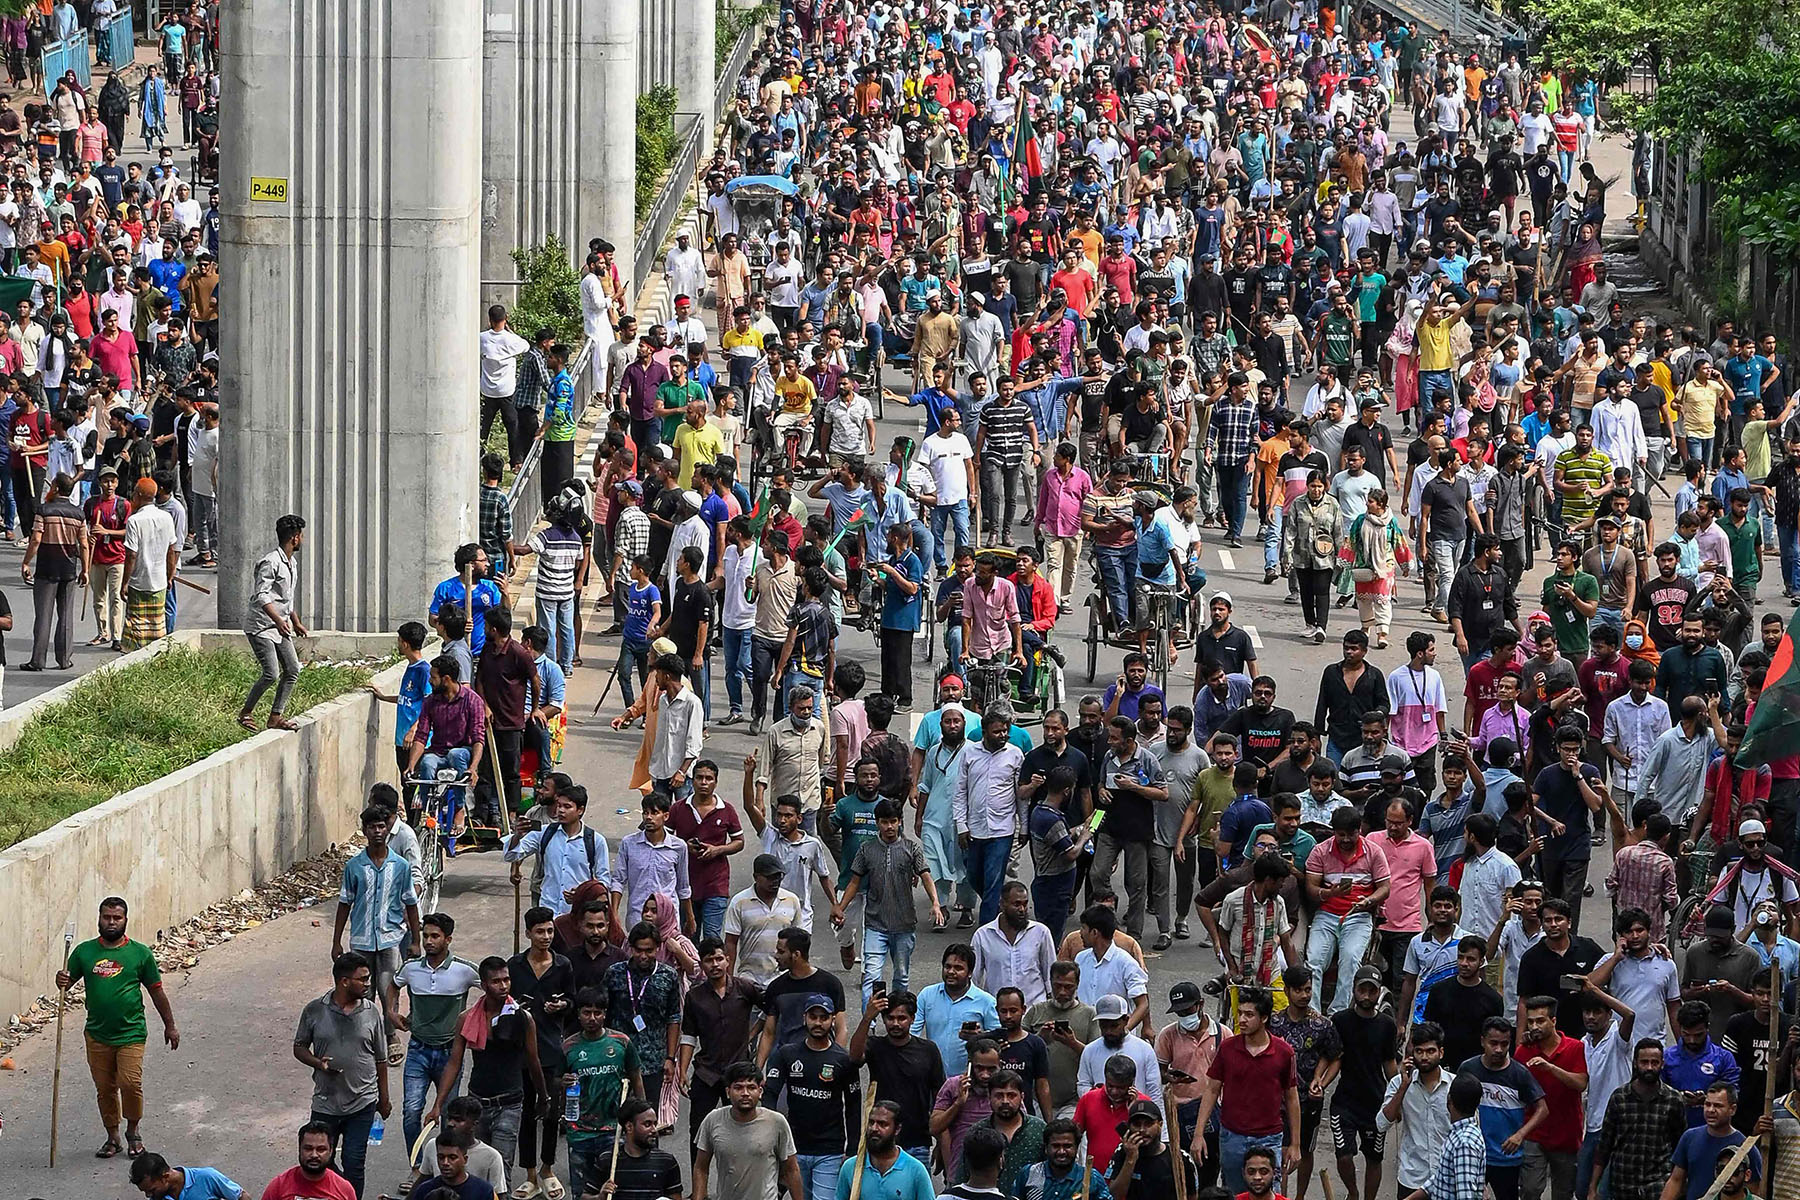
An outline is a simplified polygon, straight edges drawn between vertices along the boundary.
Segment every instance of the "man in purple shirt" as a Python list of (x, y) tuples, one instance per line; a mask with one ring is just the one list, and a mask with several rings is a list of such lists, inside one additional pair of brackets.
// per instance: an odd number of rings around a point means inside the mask
[(668, 368), (655, 358), (657, 346), (649, 337), (639, 339), (636, 361), (625, 367), (621, 377), (620, 391), (631, 419), (631, 438), (641, 455), (660, 440), (661, 421), (656, 412), (656, 390), (671, 378)]
[(431, 691), (424, 701), (420, 715), (405, 740), (410, 753), (406, 778), (433, 777), (441, 766), (449, 765), (472, 775), (478, 769), (484, 745), (486, 706), (473, 689), (459, 682), (460, 672), (456, 658), (441, 653), (430, 663), (429, 676)]

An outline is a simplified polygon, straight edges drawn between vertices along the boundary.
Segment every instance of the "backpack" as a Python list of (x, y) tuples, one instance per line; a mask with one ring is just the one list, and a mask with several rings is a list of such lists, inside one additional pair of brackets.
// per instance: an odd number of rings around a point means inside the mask
[[(597, 865), (597, 835), (593, 828), (583, 827), (583, 843), (585, 849), (590, 881), (598, 878)], [(547, 850), (548, 837), (541, 840), (537, 852), (539, 863), (537, 874), (541, 880), (545, 870), (545, 857)]]

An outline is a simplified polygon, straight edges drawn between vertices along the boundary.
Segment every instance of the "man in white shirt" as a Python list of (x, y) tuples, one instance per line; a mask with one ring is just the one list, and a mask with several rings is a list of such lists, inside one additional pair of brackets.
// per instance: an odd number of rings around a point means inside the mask
[(1137, 1089), (1161, 1106), (1163, 1095), (1163, 1083), (1160, 1064), (1152, 1043), (1130, 1031), (1130, 1009), (1125, 999), (1116, 993), (1098, 996), (1093, 1006), (1101, 1035), (1086, 1046), (1080, 1057), (1077, 1070), (1077, 1095), (1083, 1095), (1104, 1083), (1106, 1062), (1116, 1055), (1124, 1055), (1135, 1063), (1137, 1071)]
[[(956, 408), (946, 408), (936, 431), (920, 443), (918, 459), (931, 473), (936, 501), (931, 510), (931, 532), (936, 549), (937, 565), (940, 573), (946, 570), (949, 547), (970, 545), (969, 522), (969, 503), (975, 480), (974, 450), (961, 430), (961, 414)], [(946, 526), (953, 527), (955, 540), (949, 543), (945, 536)]]
[(1018, 823), (1017, 781), (1024, 753), (1009, 741), (1011, 719), (1003, 709), (993, 708), (983, 715), (980, 741), (965, 747), (959, 771), (952, 783), (951, 804), (957, 842), (967, 855), (971, 885), (980, 897), (979, 921), (983, 926), (995, 920), (1000, 908), (1000, 891)]
[[(507, 433), (509, 457), (515, 467), (520, 463), (529, 437), (518, 428), (518, 415), (513, 400), (517, 385), (518, 360), (530, 349), (529, 344), (509, 327), (507, 310), (503, 305), (493, 304), (488, 311), (490, 327), (479, 335), (481, 412), (480, 427), (485, 437), (495, 417), (499, 418)], [(106, 307), (106, 297), (102, 297), (102, 308)]]
[(1012, 879), (1001, 888), (1001, 907), (998, 917), (977, 929), (970, 941), (976, 955), (974, 974), (975, 985), (995, 996), (1003, 989), (1016, 988), (1022, 993), (1026, 1008), (1049, 997), (1051, 968), (1056, 960), (1056, 943), (1047, 926), (1030, 918), (1028, 889), (1024, 883)]
[(700, 252), (691, 245), (691, 235), (684, 229), (676, 235), (676, 246), (670, 249), (665, 257), (665, 276), (669, 287), (676, 295), (702, 296), (706, 279), (704, 259)]
[(1132, 956), (1115, 946), (1113, 938), (1117, 930), (1117, 913), (1111, 906), (1096, 903), (1083, 911), (1080, 920), (1080, 934), (1086, 947), (1076, 955), (1075, 961), (1080, 971), (1077, 994), (1081, 1001), (1099, 1008), (1102, 999), (1111, 996), (1131, 1005), (1128, 1028), (1143, 1026), (1150, 1029), (1147, 972)]

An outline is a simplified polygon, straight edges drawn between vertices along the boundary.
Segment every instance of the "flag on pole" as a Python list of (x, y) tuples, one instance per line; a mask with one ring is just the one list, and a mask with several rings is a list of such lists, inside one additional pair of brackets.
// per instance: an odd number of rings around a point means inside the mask
[(1028, 104), (1022, 104), (1014, 132), (1014, 138), (1010, 153), (1010, 170), (1023, 177), (1018, 189), (1021, 195), (1028, 195), (1036, 188), (1044, 173), (1043, 163), (1039, 146), (1035, 137)]
[(763, 532), (772, 514), (769, 502), (770, 486), (765, 480), (759, 497), (746, 517), (752, 536), (749, 565), (745, 578), (746, 602), (754, 602), (754, 582), (757, 569), (757, 556)]
[(1764, 686), (1757, 701), (1735, 762), (1743, 768), (1767, 764), (1775, 757), (1791, 753), (1800, 733), (1800, 664), (1796, 664), (1796, 643), (1800, 638), (1800, 611), (1795, 611), (1767, 669)]
[(859, 506), (846, 520), (843, 526), (838, 530), (827, 544), (823, 553), (827, 556), (846, 535), (866, 529), (875, 523), (865, 506)]

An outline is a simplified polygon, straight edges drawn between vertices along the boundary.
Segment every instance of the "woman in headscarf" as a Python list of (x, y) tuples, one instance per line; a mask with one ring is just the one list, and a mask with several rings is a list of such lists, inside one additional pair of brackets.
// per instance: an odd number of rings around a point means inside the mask
[(1585, 289), (1594, 279), (1594, 267), (1602, 260), (1603, 254), (1598, 225), (1592, 222), (1584, 221), (1580, 226), (1576, 237), (1563, 256), (1561, 265), (1569, 292), (1579, 304)]
[(1625, 621), (1623, 636), (1623, 655), (1628, 661), (1645, 660), (1653, 667), (1660, 665), (1660, 653), (1649, 634), (1647, 622), (1640, 618), (1632, 618)]
[(703, 977), (699, 964), (699, 954), (694, 944), (681, 930), (678, 904), (666, 893), (655, 893), (647, 898), (639, 915), (640, 919), (657, 927), (660, 939), (657, 961), (669, 966), (682, 982), (683, 997), (689, 985), (700, 981)]
[(1375, 487), (1367, 496), (1367, 511), (1352, 522), (1343, 553), (1349, 556), (1362, 627), (1365, 633), (1375, 629), (1377, 650), (1386, 648), (1392, 617), (1392, 593), (1397, 570), (1409, 574), (1410, 551), (1396, 521), (1390, 516), (1387, 491)]
[(1424, 310), (1424, 302), (1414, 297), (1408, 301), (1386, 342), (1385, 349), (1397, 411), (1405, 417), (1418, 403), (1418, 354), (1415, 330)]
[[(604, 880), (590, 879), (579, 884), (573, 891), (568, 912), (555, 918), (554, 923), (556, 931), (555, 948), (559, 953), (571, 954), (582, 945), (584, 938), (581, 927), (584, 908), (591, 902), (598, 901), (610, 903), (610, 894)], [(618, 945), (621, 940), (616, 916), (608, 939)]]

